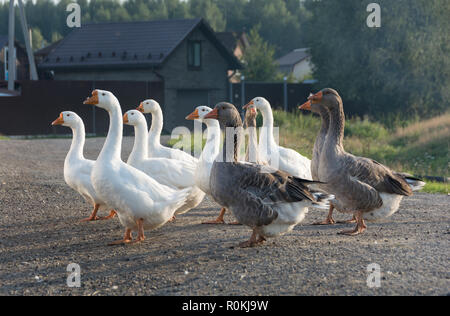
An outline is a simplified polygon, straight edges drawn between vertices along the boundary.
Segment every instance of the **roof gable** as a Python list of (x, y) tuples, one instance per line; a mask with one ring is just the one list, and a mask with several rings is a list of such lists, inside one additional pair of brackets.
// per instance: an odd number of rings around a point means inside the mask
[(297, 49), (278, 59), (277, 62), (279, 66), (292, 66), (302, 61), (310, 56), (309, 52), (309, 48), (300, 48), (302, 49)]
[[(127, 67), (138, 66), (155, 66), (163, 64), (172, 53), (196, 27), (203, 27), (204, 31), (215, 37), (214, 33), (202, 19), (184, 19), (182, 20), (169, 20), (121, 23), (110, 23), (88, 24), (73, 31), (56, 46), (39, 66), (44, 68), (73, 67), (82, 67), (123, 66)], [(231, 65), (235, 62), (231, 56), (226, 56)], [(225, 55), (230, 54), (226, 51)]]

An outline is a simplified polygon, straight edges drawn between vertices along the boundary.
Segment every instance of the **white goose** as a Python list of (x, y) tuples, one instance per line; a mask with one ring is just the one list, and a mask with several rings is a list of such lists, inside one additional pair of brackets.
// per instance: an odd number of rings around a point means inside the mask
[[(243, 108), (247, 109), (251, 109), (251, 108), (259, 110), (263, 116), (263, 126), (261, 129), (260, 138), (258, 148), (258, 156), (262, 163), (266, 163), (273, 167), (277, 167), (278, 169), (287, 173), (293, 176), (308, 180), (312, 180), (311, 169), (311, 161), (293, 150), (277, 145), (273, 136), (274, 122), (273, 113), (269, 102), (264, 98), (260, 97), (256, 97)], [(278, 163), (273, 160), (278, 159)]]
[(148, 136), (146, 119), (142, 113), (136, 110), (131, 110), (126, 112), (123, 118), (123, 122), (128, 125), (134, 126), (135, 132), (135, 140), (133, 149), (127, 162), (130, 165), (144, 172), (160, 183), (176, 189), (192, 188), (191, 193), (186, 202), (186, 204), (176, 211), (176, 215), (181, 215), (198, 206), (203, 200), (205, 194), (201, 189), (196, 186), (196, 165), (186, 161), (162, 158), (148, 158)]
[(160, 106), (158, 102), (154, 100), (146, 100), (141, 103), (137, 110), (145, 114), (152, 113), (152, 123), (151, 128), (149, 132), (148, 153), (149, 158), (168, 158), (173, 159), (180, 160), (192, 163), (196, 165), (198, 160), (192, 156), (180, 150), (163, 146), (160, 141), (162, 129), (163, 129), (163, 114)]
[(92, 169), (94, 165), (94, 161), (86, 159), (85, 160), (83, 152), (85, 141), (85, 127), (81, 118), (74, 112), (67, 111), (61, 113), (59, 117), (52, 123), (53, 126), (58, 125), (69, 127), (72, 129), (73, 135), (72, 143), (69, 151), (66, 157), (64, 165), (64, 178), (67, 185), (79, 193), (87, 202), (91, 204), (94, 208), (90, 217), (82, 220), (82, 222), (111, 219), (116, 215), (115, 211), (111, 211), (109, 216), (102, 218), (97, 217), (97, 214), (100, 209), (106, 209), (106, 205), (100, 197), (96, 194), (91, 181), (91, 177)]
[(138, 231), (138, 238), (133, 242), (140, 242), (145, 240), (144, 229), (156, 229), (167, 223), (174, 215), (176, 210), (184, 205), (192, 189), (176, 190), (160, 184), (155, 180), (141, 171), (121, 161), (121, 150), (123, 135), (123, 121), (121, 108), (118, 100), (110, 91), (94, 90), (92, 94), (84, 103), (94, 105), (107, 111), (110, 118), (110, 125), (108, 135), (102, 151), (94, 165), (91, 177), (93, 186), (98, 195), (105, 201), (107, 205), (115, 209), (121, 222), (126, 228), (124, 239), (110, 244), (113, 245), (132, 243), (132, 231)]

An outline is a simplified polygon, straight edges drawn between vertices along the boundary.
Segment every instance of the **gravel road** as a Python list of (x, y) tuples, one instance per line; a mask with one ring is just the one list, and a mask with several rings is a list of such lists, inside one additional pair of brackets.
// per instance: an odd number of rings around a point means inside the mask
[[(139, 245), (108, 247), (109, 242), (120, 239), (124, 231), (117, 219), (105, 222), (83, 223), (78, 222), (90, 214), (91, 208), (63, 181), (63, 163), (71, 140), (53, 139), (49, 140), (14, 140), (0, 141), (0, 295), (448, 295), (450, 291), (449, 257), (450, 251), (450, 196), (419, 194), (404, 200), (399, 212), (385, 222), (370, 224), (367, 233), (355, 238), (336, 235), (338, 231), (351, 226), (316, 227), (309, 225), (327, 215), (324, 211), (312, 210), (303, 224), (284, 237), (269, 241), (263, 246), (251, 249), (241, 249), (234, 246), (251, 236), (249, 228), (236, 226), (204, 226), (201, 222), (215, 217), (218, 213), (218, 205), (207, 199), (196, 209), (158, 230), (146, 232), (147, 241)], [(81, 266), (81, 288), (69, 288), (66, 283), (67, 267), (71, 262)], [(381, 271), (381, 288), (369, 288), (366, 281), (368, 277), (367, 266), (373, 263), (379, 264)], [(104, 139), (87, 139), (86, 156), (92, 159), (97, 156)], [(128, 153), (132, 145), (132, 139), (124, 138), (124, 152)], [(229, 214), (226, 220), (233, 221)]]

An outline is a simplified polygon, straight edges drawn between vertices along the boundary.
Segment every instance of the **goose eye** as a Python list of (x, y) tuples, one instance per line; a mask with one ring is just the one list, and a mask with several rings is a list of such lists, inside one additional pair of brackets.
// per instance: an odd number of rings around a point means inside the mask
[(67, 114), (67, 117), (70, 117), (70, 114)]
[(104, 96), (107, 94), (103, 93), (101, 94)]

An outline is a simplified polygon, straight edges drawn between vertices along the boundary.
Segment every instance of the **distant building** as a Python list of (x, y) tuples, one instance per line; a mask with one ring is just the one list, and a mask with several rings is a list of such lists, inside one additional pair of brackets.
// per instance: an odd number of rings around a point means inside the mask
[(245, 50), (250, 46), (249, 42), (245, 32), (219, 32), (215, 34), (229, 50), (239, 59), (243, 57)]
[(37, 67), (43, 72), (52, 72), (55, 80), (133, 81), (159, 81), (164, 83), (164, 101), (162, 105), (166, 120), (165, 124), (168, 129), (185, 124), (184, 116), (192, 112), (194, 107), (204, 104), (213, 105), (221, 101), (228, 100), (228, 72), (242, 67), (237, 57), (218, 38), (210, 26), (202, 19), (184, 19), (182, 20), (171, 20), (117, 23), (86, 24), (81, 28), (74, 30), (48, 51), (44, 51), (45, 55)]
[(292, 75), (296, 81), (302, 81), (306, 79), (311, 76), (313, 72), (312, 69), (311, 56), (309, 52), (309, 48), (299, 48), (301, 49), (296, 49), (284, 56), (278, 59), (276, 62), (279, 68), (279, 71), (289, 77)]
[[(246, 49), (250, 46), (249, 41), (245, 32), (219, 32), (215, 34), (229, 50), (240, 60), (242, 59), (245, 53)], [(238, 72), (236, 75), (234, 71), (229, 71), (230, 80), (233, 82), (240, 82), (240, 75)]]
[[(16, 80), (30, 80), (29, 65), (26, 50), (19, 42), (15, 41), (16, 57)], [(8, 65), (7, 65), (8, 39), (8, 35), (0, 35), (0, 81), (4, 81), (7, 80), (7, 69)]]

